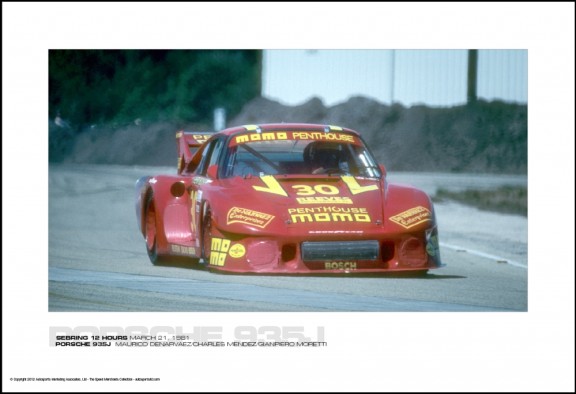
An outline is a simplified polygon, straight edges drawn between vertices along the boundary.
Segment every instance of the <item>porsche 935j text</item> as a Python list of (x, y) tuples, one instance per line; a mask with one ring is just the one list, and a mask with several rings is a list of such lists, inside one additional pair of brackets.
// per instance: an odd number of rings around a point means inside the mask
[(343, 127), (307, 124), (262, 124), (230, 128), (216, 133), (180, 131), (176, 134), (178, 161), (176, 174), (142, 177), (136, 184), (136, 208), (139, 227), (144, 238), (149, 258), (155, 264), (173, 256), (186, 256), (212, 270), (235, 273), (297, 274), (368, 273), (411, 271), (421, 273), (442, 266), (439, 253), (438, 233), (433, 205), (428, 195), (416, 188), (387, 183), (385, 166), (377, 163), (359, 133)]

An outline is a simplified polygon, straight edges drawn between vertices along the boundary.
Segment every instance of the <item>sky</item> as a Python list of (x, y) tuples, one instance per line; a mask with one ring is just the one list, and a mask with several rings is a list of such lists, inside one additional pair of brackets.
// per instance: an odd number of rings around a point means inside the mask
[[(467, 99), (467, 79), (468, 51), (460, 49), (346, 49), (327, 50), (301, 49), (265, 50), (263, 56), (263, 96), (288, 105), (299, 105), (316, 96), (329, 106), (344, 102), (353, 96), (362, 95), (386, 104), (397, 103), (407, 106), (422, 104), (432, 106), (448, 106), (464, 104)], [(477, 92), (478, 98), (526, 104), (528, 88), (528, 49), (483, 49), (478, 51)]]

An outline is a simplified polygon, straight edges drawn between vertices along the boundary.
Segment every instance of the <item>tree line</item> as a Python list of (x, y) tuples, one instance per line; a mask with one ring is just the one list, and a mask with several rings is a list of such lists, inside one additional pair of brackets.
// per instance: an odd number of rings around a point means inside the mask
[(237, 114), (245, 103), (261, 94), (261, 51), (257, 50), (49, 50), (49, 114), (51, 118), (61, 117), (76, 132), (89, 126), (168, 121), (177, 124), (212, 124), (213, 109), (223, 107), (230, 118)]

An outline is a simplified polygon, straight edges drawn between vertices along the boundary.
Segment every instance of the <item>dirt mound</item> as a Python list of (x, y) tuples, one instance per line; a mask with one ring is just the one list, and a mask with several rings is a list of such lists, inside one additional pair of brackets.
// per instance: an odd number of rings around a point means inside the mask
[(110, 127), (95, 127), (80, 133), (74, 140), (70, 153), (63, 158), (62, 162), (81, 163), (110, 164), (141, 165), (156, 165), (161, 166), (172, 165), (176, 166), (177, 159), (175, 134), (178, 128), (170, 123), (153, 123), (155, 124), (131, 125), (118, 128)]
[(478, 102), (473, 105), (466, 105), (447, 108), (433, 108), (418, 106), (407, 108), (400, 105), (387, 106), (365, 97), (353, 97), (344, 103), (326, 108), (317, 97), (302, 105), (291, 107), (263, 98), (257, 98), (244, 107), (243, 111), (230, 122), (234, 125), (273, 122), (304, 122), (337, 125), (354, 129), (361, 133), (380, 162), (384, 163), (390, 170), (466, 172), (510, 173), (527, 173), (527, 106), (497, 102)]
[[(354, 97), (341, 104), (326, 108), (320, 99), (314, 98), (299, 106), (286, 106), (274, 101), (260, 97), (249, 102), (237, 116), (227, 122), (228, 126), (247, 124), (289, 122), (330, 124), (351, 128), (361, 133), (378, 159), (393, 171), (427, 171), (505, 173), (527, 173), (527, 106), (497, 102), (479, 102), (474, 105), (466, 105), (447, 108), (434, 108), (419, 106), (407, 108), (400, 105), (385, 105), (364, 97)], [(181, 125), (166, 123), (130, 125), (122, 127), (93, 127), (71, 138), (70, 131), (50, 126), (50, 161), (59, 162), (170, 166), (176, 163), (175, 131), (182, 129)], [(205, 131), (206, 127), (190, 126), (185, 129)]]

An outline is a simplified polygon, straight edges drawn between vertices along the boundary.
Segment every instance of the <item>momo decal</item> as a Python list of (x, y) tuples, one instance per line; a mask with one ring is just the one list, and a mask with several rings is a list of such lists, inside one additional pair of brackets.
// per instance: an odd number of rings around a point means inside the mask
[(209, 264), (215, 266), (224, 266), (226, 262), (227, 257), (229, 256), (235, 259), (244, 257), (246, 252), (245, 248), (241, 243), (231, 244), (231, 240), (219, 238), (213, 238), (211, 241), (211, 251)]
[(427, 221), (431, 221), (432, 217), (430, 210), (426, 208), (421, 206), (417, 206), (406, 211), (400, 213), (389, 218), (391, 221), (407, 229)]
[(237, 207), (233, 207), (228, 211), (227, 218), (227, 225), (235, 223), (239, 223), (243, 224), (252, 225), (260, 228), (264, 228), (273, 220), (275, 216), (269, 214), (256, 211), (244, 208)]
[(218, 238), (212, 238), (211, 243), (211, 249), (209, 265), (224, 266), (226, 260), (227, 254), (229, 250), (231, 241), (226, 239)]
[(233, 141), (233, 145), (251, 142), (260, 141), (288, 140), (288, 136), (286, 132), (266, 132), (262, 133), (250, 134), (246, 134), (240, 135), (235, 137)]

